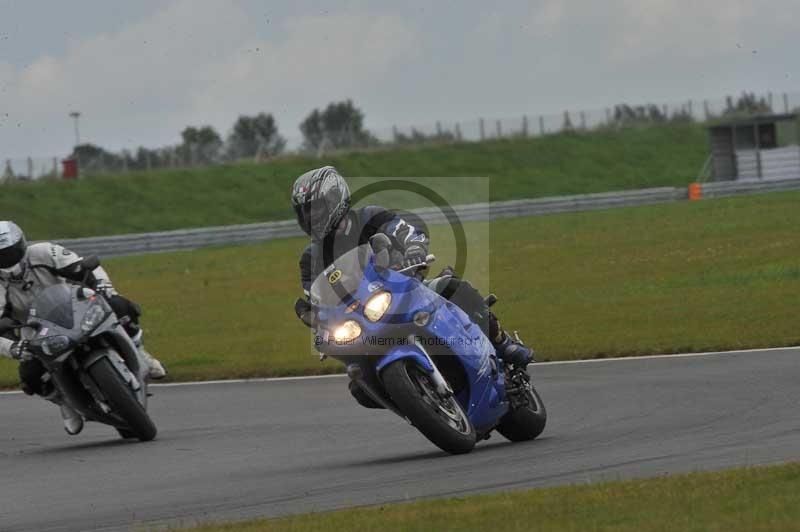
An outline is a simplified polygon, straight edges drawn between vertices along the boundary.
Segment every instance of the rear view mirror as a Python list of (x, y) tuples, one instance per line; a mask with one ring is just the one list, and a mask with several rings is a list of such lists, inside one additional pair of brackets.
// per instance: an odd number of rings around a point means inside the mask
[(97, 255), (91, 255), (86, 257), (82, 261), (82, 266), (84, 270), (91, 271), (95, 269), (100, 266), (100, 261)]
[(392, 246), (391, 241), (388, 236), (382, 233), (379, 233), (370, 238), (370, 244), (376, 256), (376, 266), (381, 269), (387, 269), (391, 263), (390, 256), (390, 250)]
[(376, 260), (375, 265), (380, 269), (388, 269), (391, 263), (389, 251), (385, 249), (376, 254)]
[(376, 254), (383, 250), (388, 250), (392, 246), (390, 238), (386, 234), (378, 233), (370, 238), (370, 244), (373, 250)]

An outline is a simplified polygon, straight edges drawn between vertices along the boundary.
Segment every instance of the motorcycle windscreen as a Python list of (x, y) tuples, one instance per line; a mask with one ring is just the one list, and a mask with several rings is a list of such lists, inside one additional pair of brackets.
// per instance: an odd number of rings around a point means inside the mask
[(32, 306), (36, 317), (42, 320), (48, 321), (66, 329), (72, 329), (74, 325), (72, 302), (72, 293), (68, 285), (63, 283), (60, 283), (46, 288), (37, 296)]
[(339, 305), (350, 297), (354, 296), (358, 289), (364, 275), (364, 271), (373, 253), (371, 248), (367, 243), (345, 253), (335, 260), (333, 264), (317, 277), (312, 285), (309, 293), (311, 303), (319, 307), (335, 307)]

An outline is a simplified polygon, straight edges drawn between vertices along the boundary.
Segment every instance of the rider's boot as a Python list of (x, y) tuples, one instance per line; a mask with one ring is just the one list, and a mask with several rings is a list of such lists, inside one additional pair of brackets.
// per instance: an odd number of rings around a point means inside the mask
[(65, 431), (70, 435), (78, 435), (83, 429), (84, 425), (84, 421), (81, 415), (75, 410), (64, 402), (60, 393), (55, 390), (43, 398), (59, 406)]
[(493, 340), (493, 345), (499, 358), (517, 368), (524, 368), (529, 364), (534, 361), (534, 352), (532, 348), (525, 346), (516, 333), (513, 338), (506, 331), (502, 331), (499, 341)]
[(489, 312), (489, 336), (498, 357), (506, 363), (518, 368), (524, 368), (529, 364), (534, 361), (534, 353), (533, 349), (525, 345), (519, 337), (515, 330), (514, 337), (509, 334), (500, 326), (499, 322), (494, 314)]
[(153, 380), (158, 380), (163, 378), (168, 374), (162, 363), (150, 354), (143, 346), (143, 331), (139, 330), (137, 334), (132, 339), (140, 354), (148, 366), (149, 374), (149, 378)]
[(81, 415), (71, 407), (65, 404), (60, 405), (60, 409), (65, 430), (69, 435), (76, 435), (80, 433), (84, 426), (84, 421)]

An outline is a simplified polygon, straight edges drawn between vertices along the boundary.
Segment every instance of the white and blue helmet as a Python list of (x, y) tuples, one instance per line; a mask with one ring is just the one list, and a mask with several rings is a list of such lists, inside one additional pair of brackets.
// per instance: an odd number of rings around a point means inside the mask
[(0, 221), (0, 269), (11, 269), (18, 265), (24, 257), (27, 249), (27, 244), (24, 233), (18, 225), (10, 221)]

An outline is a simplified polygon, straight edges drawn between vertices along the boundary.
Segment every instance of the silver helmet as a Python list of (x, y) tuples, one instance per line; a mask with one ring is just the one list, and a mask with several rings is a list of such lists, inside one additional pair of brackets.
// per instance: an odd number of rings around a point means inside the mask
[(292, 191), (292, 202), (300, 227), (310, 236), (316, 240), (320, 241), (333, 231), (348, 212), (350, 207), (350, 194), (348, 186), (344, 179), (333, 166), (326, 166), (304, 173), (295, 181)]
[(18, 225), (10, 221), (0, 221), (0, 269), (5, 270), (10, 270), (15, 268), (22, 260), (26, 254), (27, 245), (24, 233)]

